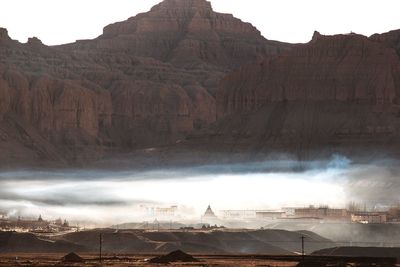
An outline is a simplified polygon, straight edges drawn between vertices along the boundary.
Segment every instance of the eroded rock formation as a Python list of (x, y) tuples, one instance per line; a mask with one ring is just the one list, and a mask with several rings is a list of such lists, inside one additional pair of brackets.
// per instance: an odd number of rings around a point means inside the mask
[(225, 78), (217, 97), (218, 101), (219, 117), (237, 111), (254, 110), (271, 102), (284, 101), (311, 101), (326, 100), (350, 102), (362, 102), (389, 106), (399, 102), (400, 90), (400, 62), (395, 50), (383, 46), (370, 40), (366, 37), (353, 34), (347, 35), (325, 36), (315, 33), (312, 41), (308, 44), (300, 46), (287, 53), (275, 58), (258, 63), (234, 73)]
[(72, 44), (52, 47), (45, 46), (38, 38), (30, 38), (25, 45), (12, 40), (5, 29), (0, 29), (0, 136), (1, 162), (12, 162), (18, 159), (38, 159), (74, 162), (101, 157), (105, 152), (137, 149), (177, 143), (194, 130), (204, 128), (216, 120), (215, 91), (221, 77), (238, 66), (289, 49), (289, 45), (265, 40), (254, 27), (235, 18), (231, 15), (215, 13), (206, 0), (166, 0), (147, 12), (104, 28), (104, 34), (93, 40), (78, 41)]
[(136, 56), (147, 56), (188, 68), (192, 69), (209, 64), (231, 69), (278, 52), (288, 46), (282, 43), (267, 41), (263, 38), (258, 30), (249, 23), (245, 23), (229, 14), (216, 13), (212, 9), (210, 2), (203, 0), (166, 0), (152, 8), (150, 12), (140, 14), (125, 21), (112, 24), (104, 28), (104, 33), (94, 41), (77, 43), (77, 47), (88, 47), (100, 49), (110, 49), (124, 51)]
[(379, 146), (396, 146), (399, 140), (400, 68), (399, 31), (365, 37), (355, 34), (324, 36), (316, 32), (308, 44), (292, 45), (266, 40), (255, 27), (230, 15), (213, 12), (210, 2), (203, 0), (164, 0), (149, 11), (105, 27), (102, 35), (92, 40), (83, 40), (70, 44), (51, 47), (45, 45), (37, 38), (31, 38), (24, 44), (11, 40), (6, 29), (0, 28), (0, 152), (0, 165), (44, 161), (82, 163), (116, 153), (134, 151), (138, 149), (169, 148), (192, 151), (202, 149), (206, 158), (209, 151), (254, 152), (275, 149), (279, 151), (308, 151), (322, 147)]
[(243, 68), (227, 76), (222, 82), (217, 94), (218, 125), (214, 130), (216, 135), (222, 135), (233, 143), (251, 144), (254, 148), (278, 147), (284, 150), (305, 150), (309, 147), (320, 145), (320, 147), (337, 146), (341, 144), (352, 145), (363, 144), (367, 146), (371, 144), (395, 144), (400, 132), (400, 126), (398, 116), (400, 109), (400, 61), (395, 49), (386, 43), (355, 34), (324, 36), (316, 32), (308, 44), (300, 45), (288, 52)]

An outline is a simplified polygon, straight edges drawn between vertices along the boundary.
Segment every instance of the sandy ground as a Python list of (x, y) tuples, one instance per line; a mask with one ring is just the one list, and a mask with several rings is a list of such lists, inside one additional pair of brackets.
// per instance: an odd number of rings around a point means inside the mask
[[(37, 267), (46, 266), (100, 266), (97, 255), (79, 255), (85, 259), (85, 263), (65, 263), (60, 260), (65, 255), (59, 254), (0, 254), (0, 267), (29, 266), (33, 266)], [(270, 260), (237, 259), (235, 259), (207, 256), (197, 256), (195, 257), (201, 261), (194, 263), (172, 263), (167, 266), (200, 266), (204, 267), (209, 266), (238, 266), (251, 267), (260, 266), (289, 267), (296, 266), (297, 262), (290, 262)], [(128, 255), (113, 257), (115, 256), (106, 255), (101, 266), (115, 266), (119, 267), (132, 266), (164, 266), (164, 264), (149, 264), (146, 260), (151, 258), (151, 256), (136, 256)]]
[[(64, 254), (2, 254), (0, 252), (0, 267), (33, 266), (37, 267), (58, 266), (72, 267), (89, 266), (115, 266), (119, 267), (152, 266), (182, 266), (186, 267), (191, 266), (195, 267), (197, 266), (206, 267), (210, 266), (215, 267), (228, 267), (232, 266), (245, 267), (295, 267), (301, 259), (297, 256), (263, 256), (259, 255), (253, 256), (231, 256), (211, 255), (207, 256), (203, 255), (193, 255), (200, 262), (182, 263), (158, 264), (151, 264), (147, 261), (155, 256), (143, 255), (105, 255), (101, 265), (97, 255), (91, 254), (79, 254), (85, 261), (82, 263), (68, 263), (61, 260)], [(374, 262), (359, 264), (349, 262), (345, 265), (343, 261), (339, 260), (325, 264), (311, 264), (308, 262), (305, 266), (315, 267), (318, 266), (340, 266), (353, 267), (357, 266), (370, 267), (400, 267), (399, 264), (381, 264)]]

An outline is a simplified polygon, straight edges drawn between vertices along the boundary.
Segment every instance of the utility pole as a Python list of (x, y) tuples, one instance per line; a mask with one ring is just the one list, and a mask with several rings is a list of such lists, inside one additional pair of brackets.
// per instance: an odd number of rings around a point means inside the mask
[(304, 241), (305, 237), (303, 234), (301, 237), (302, 252), (302, 256), (303, 262), (305, 258), (305, 254)]
[(99, 238), (99, 255), (100, 267), (102, 264), (102, 247), (103, 239), (103, 235), (104, 234), (100, 233)]

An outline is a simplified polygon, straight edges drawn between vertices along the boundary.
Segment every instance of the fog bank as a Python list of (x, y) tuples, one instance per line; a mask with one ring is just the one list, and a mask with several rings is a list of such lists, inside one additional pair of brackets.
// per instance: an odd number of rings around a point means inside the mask
[(330, 161), (318, 162), (299, 162), (288, 160), (258, 162), (238, 164), (210, 165), (192, 168), (179, 168), (151, 171), (107, 171), (83, 170), (31, 171), (27, 170), (0, 172), (0, 209), (12, 216), (36, 217), (40, 214), (49, 219), (61, 217), (71, 220), (89, 221), (101, 224), (112, 224), (130, 221), (143, 221), (143, 206), (164, 207), (177, 204), (180, 208), (181, 219), (198, 219), (210, 203), (215, 210), (230, 209), (277, 209), (290, 206), (327, 205), (334, 207), (344, 207), (350, 202), (357, 202), (371, 209), (378, 209), (398, 204), (399, 200), (397, 192), (400, 188), (400, 181), (398, 177), (398, 161), (373, 162), (366, 164), (352, 164), (350, 159), (335, 155)]

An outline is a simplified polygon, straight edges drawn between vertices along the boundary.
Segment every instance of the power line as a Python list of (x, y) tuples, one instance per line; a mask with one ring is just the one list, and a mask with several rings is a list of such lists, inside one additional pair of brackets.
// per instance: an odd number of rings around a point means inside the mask
[(103, 235), (101, 232), (99, 235), (99, 255), (100, 267), (102, 264), (102, 247), (103, 239)]

